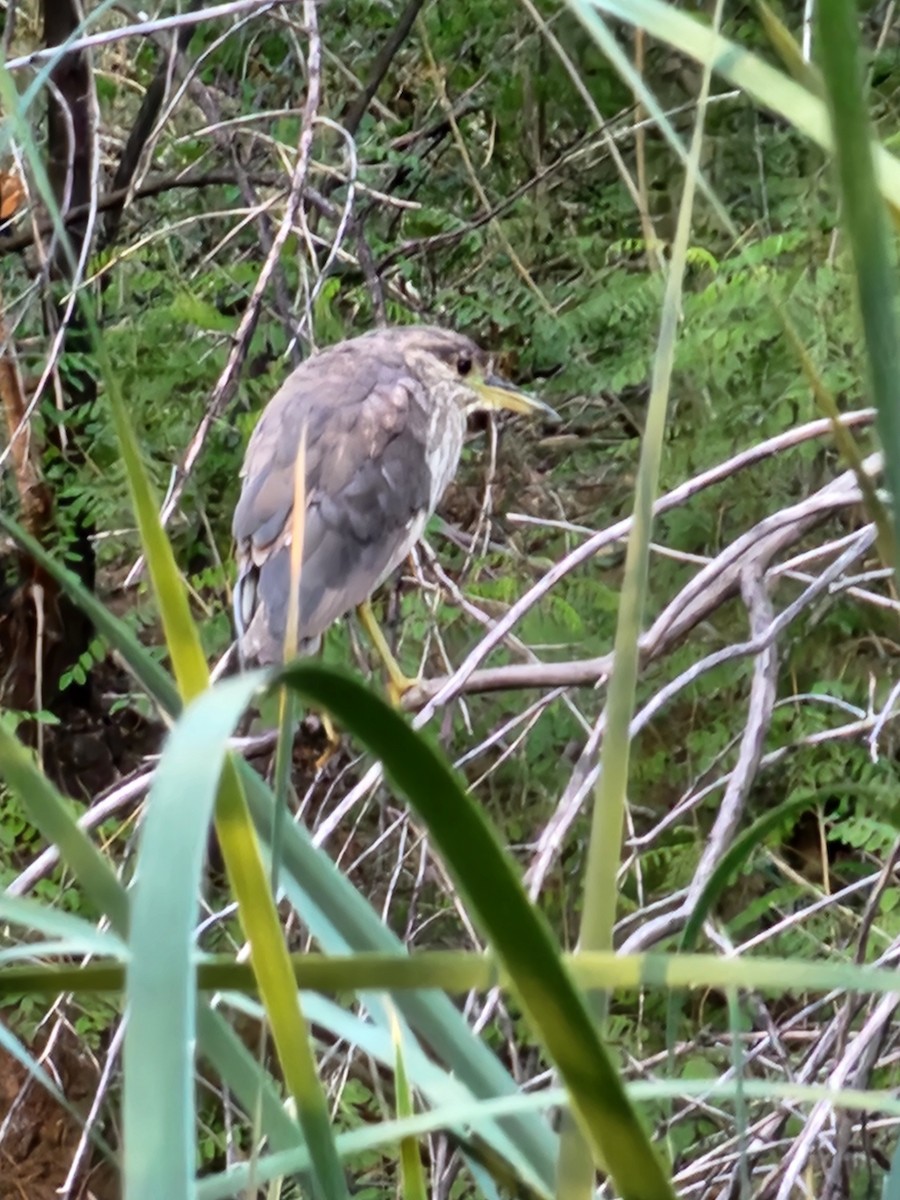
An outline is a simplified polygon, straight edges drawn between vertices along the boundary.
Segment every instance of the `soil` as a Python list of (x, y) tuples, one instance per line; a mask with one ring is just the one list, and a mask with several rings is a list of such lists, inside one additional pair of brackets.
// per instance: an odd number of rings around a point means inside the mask
[[(0, 1168), (0, 1200), (58, 1200), (75, 1157), (82, 1133), (81, 1126), (40, 1084), (30, 1079), (24, 1067), (0, 1048)], [(87, 1114), (98, 1083), (97, 1068), (79, 1047), (74, 1036), (66, 1031), (55, 1043), (48, 1059), (43, 1065), (56, 1078), (62, 1092), (77, 1112)], [(104, 1160), (97, 1149), (89, 1145), (81, 1159), (81, 1166), (74, 1185), (67, 1194), (73, 1200), (119, 1200), (120, 1194), (117, 1171)], [(36, 1057), (40, 1052), (40, 1043), (29, 1048)]]

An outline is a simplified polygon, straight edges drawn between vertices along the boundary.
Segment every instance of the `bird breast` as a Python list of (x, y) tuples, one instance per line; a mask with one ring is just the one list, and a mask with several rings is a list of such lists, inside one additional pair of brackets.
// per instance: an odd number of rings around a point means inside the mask
[[(433, 393), (428, 415), (428, 429), (426, 447), (430, 480), (430, 514), (437, 508), (447, 487), (457, 472), (466, 430), (466, 414), (449, 387), (447, 396)], [(440, 387), (435, 389), (435, 393), (441, 391)]]

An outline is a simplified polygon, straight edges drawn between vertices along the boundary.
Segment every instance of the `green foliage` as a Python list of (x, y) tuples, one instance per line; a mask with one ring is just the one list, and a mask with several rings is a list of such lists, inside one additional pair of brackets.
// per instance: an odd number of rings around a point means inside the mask
[[(374, 321), (373, 277), (389, 320), (433, 319), (468, 330), (500, 354), (505, 369), (564, 409), (564, 440), (504, 425), (490, 495), (490, 549), (471, 554), (435, 537), (441, 563), (471, 602), (495, 619), (585, 534), (628, 514), (664, 287), (636, 209), (568, 71), (518, 4), (426, 5), (421, 26), (401, 48), (357, 132), (357, 221), (304, 321), (312, 278), (325, 261), (335, 224), (314, 209), (288, 239), (232, 400), (213, 424), (169, 530), (208, 660), (229, 644), (230, 523), (242, 453), (259, 411), (289, 370), (288, 343), (300, 326), (300, 351), (367, 328)], [(865, 366), (853, 301), (856, 277), (837, 230), (838, 207), (820, 151), (746, 101), (717, 95), (707, 115), (703, 171), (740, 231), (736, 241), (704, 202), (697, 207), (688, 250), (662, 484), (664, 488), (819, 414), (779, 316), (788, 313), (822, 381), (846, 408), (865, 400)], [(895, 619), (847, 595), (826, 597), (779, 640), (777, 705), (765, 738), (766, 755), (745, 798), (745, 822), (798, 800), (741, 864), (712, 913), (730, 937), (805, 961), (845, 953), (858, 933), (858, 898), (805, 918), (808, 907), (887, 860), (900, 828), (893, 730), (886, 729), (876, 762), (863, 736), (828, 740), (836, 724), (886, 702), (896, 656)], [(109, 283), (100, 300), (106, 352), (158, 497), (165, 495), (220, 377), (265, 255), (260, 224), (236, 179), (168, 191), (129, 204), (119, 245), (94, 253), (89, 270)], [(746, 720), (754, 666), (740, 659), (692, 681), (637, 737), (629, 784), (636, 857), (620, 880), (621, 914), (640, 913), (689, 885), (718, 813)], [(472, 696), (449, 712), (441, 733), (477, 799), (525, 867), (565, 789), (606, 693), (583, 687), (549, 703), (528, 725), (517, 721), (535, 692)], [(301, 125), (297, 30), (268, 16), (238, 22), (232, 32), (200, 22), (189, 49), (224, 126), (273, 226), (279, 218), (285, 165), (291, 163)], [(72, 563), (76, 520), (98, 532), (99, 591), (113, 590), (141, 550), (107, 396), (64, 415), (51, 388), (32, 425), (36, 443), (61, 430), (79, 446), (77, 466), (62, 447), (45, 451), (42, 465), (61, 505), (53, 551)], [(759, 520), (819, 488), (841, 465), (825, 442), (807, 443), (692, 499), (657, 522), (653, 535), (674, 555), (711, 557)], [(567, 576), (518, 625), (514, 634), (545, 663), (608, 653), (619, 609), (621, 546)], [(354, 883), (389, 906), (388, 922), (417, 945), (459, 946), (462, 935), (442, 878), (378, 857), (388, 819), (378, 805), (353, 827), (370, 856), (354, 866)], [(373, 0), (352, 0), (337, 19), (322, 5), (324, 114), (339, 119), (396, 21), (396, 9)], [(403, 667), (442, 676), (471, 650), (484, 629), (446, 596), (403, 587), (393, 631)], [(618, 137), (635, 116), (633, 94), (570, 13), (539, 5), (609, 129)], [(737, 601), (718, 608), (684, 643), (641, 674), (639, 706), (706, 654), (747, 637), (746, 609)], [(121, 145), (160, 60), (149, 38), (135, 44), (128, 85), (105, 66), (95, 74), (104, 145)], [(186, 102), (160, 128), (150, 172), (234, 170)], [(587, 819), (575, 821), (540, 903), (564, 945), (576, 943)], [(646, 128), (642, 163), (649, 217), (667, 258), (683, 179), (662, 136)], [(653, 991), (617, 998), (609, 1029), (629, 1063), (637, 1045), (648, 1057), (666, 1050), (664, 1000)], [(683, 136), (697, 96), (696, 69), (649, 39), (643, 75)], [(677, 1065), (683, 1081), (716, 1078), (729, 1064), (715, 1041), (731, 1028), (720, 996), (690, 1011), (691, 1054)], [(6, 792), (0, 794), (0, 846), (4, 881), (42, 847), (34, 828)], [(871, 106), (890, 145), (900, 83), (891, 38), (871, 61)], [(309, 183), (339, 209), (347, 197), (342, 142), (318, 132)], [(352, 1078), (339, 1090), (336, 1124), (355, 1131), (391, 1112), (376, 1088)], [(154, 597), (145, 589), (129, 596), (123, 622), (158, 663), (167, 659)], [(483, 456), (471, 448), (446, 518), (471, 533), (483, 494)], [(683, 1162), (718, 1131), (706, 1113), (694, 1108), (667, 1128), (668, 1147)], [(659, 555), (651, 565), (653, 618), (694, 573), (697, 563)], [(27, 371), (42, 370), (46, 338), (39, 309), (22, 304), (15, 333)], [(897, 890), (883, 890), (864, 953), (872, 960), (900, 934)], [(241, 1129), (228, 1144), (213, 1112), (204, 1114), (198, 1161), (222, 1168), (227, 1149), (250, 1152)], [(88, 1000), (74, 1021), (88, 1045), (97, 1047), (114, 1014), (104, 1002)], [(484, 1038), (499, 1054), (528, 1042), (523, 1018), (493, 1018)], [(38, 890), (45, 903), (77, 913), (84, 899), (61, 871)], [(726, 31), (743, 46), (770, 52), (756, 15), (735, 12)], [(102, 366), (90, 351), (67, 349), (56, 364), (64, 385)], [(369, 1175), (397, 1184), (390, 1157), (373, 1149), (357, 1160), (363, 1195)], [(349, 629), (339, 624), (324, 639), (327, 664), (355, 664)], [(63, 692), (82, 682), (106, 652), (98, 639), (62, 677)], [(26, 296), (26, 276), (11, 254), (0, 259), (4, 299)], [(444, 90), (492, 216), (490, 220), (446, 120)], [(575, 530), (506, 524), (509, 510), (572, 523)], [(231, 948), (241, 929), (226, 922), (211, 929), (203, 947)], [(145, 696), (125, 691), (111, 701), (111, 718), (136, 705), (155, 715)], [(34, 1029), (43, 1012), (30, 996), (14, 1001), (24, 1028)], [(799, 578), (780, 578), (774, 598), (779, 608), (800, 591)], [(523, 663), (523, 650), (502, 644), (488, 666)], [(638, 151), (630, 133), (617, 142), (633, 172)], [(351, 260), (363, 236), (376, 273)], [(849, 531), (843, 514), (821, 529), (822, 539)], [(703, 796), (670, 824), (667, 814), (691, 793)], [(0, 729), (20, 729), (24, 714), (0, 712)], [(4, 477), (0, 502), (10, 508), (14, 489)], [(471, 1195), (467, 1176), (453, 1194)]]

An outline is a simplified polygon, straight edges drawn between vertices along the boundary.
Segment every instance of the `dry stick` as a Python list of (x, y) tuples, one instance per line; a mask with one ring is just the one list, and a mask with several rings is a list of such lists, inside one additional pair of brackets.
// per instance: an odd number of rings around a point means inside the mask
[[(765, 520), (734, 543), (683, 589), (642, 639), (642, 654), (652, 661), (725, 601), (740, 583), (744, 555), (768, 561), (804, 535), (817, 522), (839, 508), (860, 502), (853, 471), (846, 472), (806, 501)], [(538, 842), (538, 850), (526, 874), (532, 896), (538, 893), (545, 877), (598, 772), (597, 753), (606, 719), (602, 714), (574, 770), (572, 778)], [(671, 697), (712, 667), (757, 651), (761, 647), (754, 642), (724, 648), (694, 665), (659, 692), (632, 723), (632, 737)], [(777, 618), (772, 633), (793, 618), (810, 593), (810, 588)], [(811, 589), (821, 590), (822, 579), (830, 583), (833, 567), (811, 585)], [(881, 460), (878, 454), (867, 460), (869, 469)]]
[[(830, 1073), (824, 1085), (826, 1089), (837, 1092), (846, 1085), (849, 1076), (860, 1063), (864, 1062), (871, 1046), (883, 1037), (900, 1001), (900, 996), (889, 994), (882, 997), (872, 1014), (855, 1036), (849, 1048), (835, 1068)], [(781, 1178), (781, 1182), (774, 1200), (790, 1200), (794, 1187), (812, 1152), (817, 1138), (834, 1109), (829, 1101), (820, 1101), (814, 1107), (800, 1136), (795, 1140), (791, 1150), (777, 1173)]]
[(394, 58), (411, 31), (417, 16), (424, 4), (424, 0), (409, 0), (396, 25), (387, 38), (372, 64), (367, 81), (354, 101), (348, 106), (341, 123), (350, 137), (355, 135), (363, 118), (386, 75)]
[[(144, 21), (69, 40), (64, 43), (66, 52), (76, 52), (110, 44), (136, 36), (142, 37), (186, 26), (195, 27), (206, 21), (211, 21), (253, 10), (260, 11), (276, 7), (285, 0), (231, 0), (231, 2), (212, 6), (198, 13), (184, 13), (165, 18)], [(52, 59), (59, 51), (58, 46), (7, 60), (6, 70), (14, 71), (39, 65)]]
[(764, 740), (770, 724), (776, 696), (777, 662), (776, 638), (769, 633), (775, 626), (775, 615), (767, 591), (764, 573), (765, 564), (758, 559), (751, 559), (742, 581), (742, 590), (750, 617), (752, 639), (764, 641), (756, 657), (745, 728), (741, 740), (737, 764), (730, 778), (723, 798), (686, 896), (679, 909), (641, 927), (627, 940), (632, 944), (646, 946), (679, 928), (691, 913), (725, 851), (732, 841), (740, 823), (746, 799), (755, 781), (762, 756)]
[[(309, 35), (307, 58), (308, 83), (298, 147), (297, 161), (291, 179), (291, 190), (286, 208), (237, 331), (227, 363), (217, 382), (206, 410), (190, 442), (174, 486), (160, 516), (164, 526), (177, 507), (193, 467), (200, 454), (211, 429), (230, 399), (242, 364), (258, 321), (264, 294), (270, 280), (277, 267), (281, 252), (290, 234), (303, 197), (305, 180), (309, 164), (321, 89), (321, 44), (315, 24), (309, 25), (309, 13), (315, 21), (315, 13), (310, 0), (305, 0), (304, 7)], [(145, 559), (141, 556), (128, 574), (123, 586), (130, 587), (142, 573)]]
[[(559, 562), (519, 600), (470, 653), (453, 676), (416, 688), (403, 699), (408, 708), (419, 705), (425, 692), (429, 697), (412, 722), (418, 730), (440, 709), (464, 693), (502, 678), (508, 686), (564, 686), (575, 681), (571, 676), (582, 670), (590, 676), (581, 682), (596, 682), (599, 663), (608, 669), (608, 657), (572, 664), (511, 667), (475, 673), (476, 667), (517, 623), (566, 574), (606, 546), (627, 535), (632, 520), (628, 517), (591, 538)], [(797, 540), (807, 529), (836, 509), (858, 501), (854, 474), (848, 471), (803, 503), (765, 521), (739, 541), (745, 552), (762, 552), (761, 531), (772, 541), (770, 556)], [(536, 895), (595, 777), (594, 764), (603, 726), (601, 717), (577, 763), (568, 786), (541, 838), (525, 880), (531, 880), (531, 894)], [(655, 515), (671, 510), (707, 487), (776, 452), (831, 432), (830, 420), (821, 419), (771, 439), (682, 484), (656, 502)], [(355, 805), (381, 781), (383, 770), (377, 761), (313, 832), (314, 844), (322, 845)], [(723, 572), (710, 607), (701, 611), (693, 600), (694, 580), (686, 590), (691, 601), (684, 606), (695, 623), (710, 611), (740, 582), (740, 557)], [(657, 626), (641, 642), (648, 661), (664, 652), (673, 643), (666, 629)], [(870, 409), (844, 418), (854, 424), (871, 422), (875, 411)], [(728, 658), (754, 652), (752, 647), (736, 647), (723, 652)], [(730, 546), (719, 559), (733, 558)], [(678, 596), (667, 609), (670, 614), (679, 603)], [(678, 634), (685, 632), (683, 613)]]
[[(477, 667), (523, 617), (569, 573), (607, 547), (624, 539), (631, 529), (630, 516), (593, 535), (563, 558), (519, 599), (470, 653), (452, 676), (428, 681), (411, 690), (404, 698), (404, 708), (423, 710), (422, 721), (429, 719), (438, 708), (450, 702), (460, 694), (512, 687), (574, 686), (595, 684), (605, 676), (611, 662), (608, 655), (568, 664), (542, 664), (538, 667), (516, 666), (477, 671)], [(654, 507), (655, 518), (683, 504), (704, 490), (773, 455), (814, 438), (830, 434), (831, 422), (822, 418), (783, 433), (742, 452), (685, 482), (659, 499)], [(872, 424), (875, 409), (866, 409), (841, 418), (849, 426)], [(840, 479), (846, 484), (848, 476), (843, 474)]]
[[(106, 217), (102, 242), (102, 248), (108, 247), (116, 241), (130, 191), (142, 156), (152, 133), (167, 92), (173, 63), (166, 59), (160, 64), (154, 77), (145, 92), (139, 110), (122, 151), (112, 184), (112, 191), (122, 193), (122, 201), (110, 207)], [(171, 53), (176, 61), (185, 52), (194, 34), (194, 26), (189, 24), (181, 27), (172, 42)], [(191, 0), (188, 13), (196, 13), (202, 6), (203, 0)]]

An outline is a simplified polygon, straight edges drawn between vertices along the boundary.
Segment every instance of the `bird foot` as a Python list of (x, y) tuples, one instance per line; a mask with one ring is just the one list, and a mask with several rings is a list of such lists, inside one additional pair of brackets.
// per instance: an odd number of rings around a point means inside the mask
[(341, 736), (332, 723), (325, 711), (317, 711), (315, 715), (325, 736), (326, 742), (324, 748), (313, 761), (313, 769), (318, 772), (322, 770), (341, 747)]
[(401, 674), (392, 673), (386, 686), (387, 697), (392, 706), (398, 709), (402, 709), (402, 702), (405, 695), (420, 685), (421, 678), (411, 678)]
[(316, 772), (323, 770), (324, 768), (339, 750), (341, 746), (341, 740), (340, 735), (333, 731), (324, 749), (316, 758), (313, 765)]

